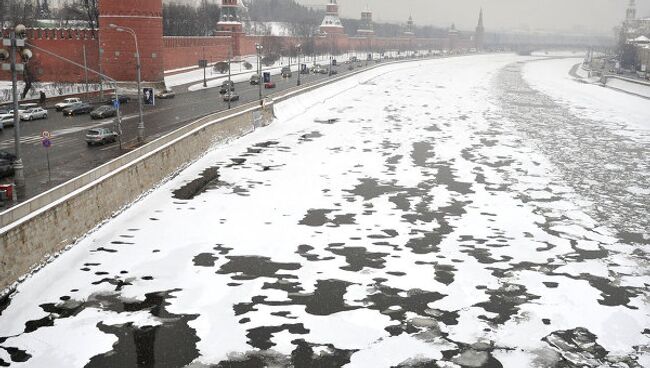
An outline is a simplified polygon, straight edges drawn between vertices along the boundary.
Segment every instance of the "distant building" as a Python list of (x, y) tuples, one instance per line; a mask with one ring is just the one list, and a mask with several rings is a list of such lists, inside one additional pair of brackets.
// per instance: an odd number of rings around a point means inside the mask
[(633, 40), (641, 36), (650, 37), (650, 17), (642, 18), (637, 18), (636, 1), (634, 0), (629, 0), (628, 6), (626, 10), (626, 16), (625, 20), (623, 24), (623, 28), (625, 37), (628, 41)]
[(478, 50), (482, 49), (484, 45), (485, 35), (485, 30), (483, 22), (483, 10), (482, 7), (479, 14), (479, 18), (477, 27), (476, 27), (474, 39), (475, 43), (475, 48)]
[(414, 23), (413, 19), (411, 15), (409, 15), (409, 16), (406, 27), (404, 33), (404, 35), (408, 37), (412, 37), (415, 35), (414, 28)]
[(373, 16), (370, 10), (366, 8), (366, 10), (362, 11), (361, 16), (361, 20), (359, 28), (357, 31), (358, 36), (370, 36), (374, 35)]
[(455, 24), (452, 23), (451, 27), (448, 31), (449, 50), (455, 50), (458, 46), (458, 42), (460, 34), (460, 33), (456, 28)]
[(339, 9), (336, 0), (330, 0), (330, 3), (326, 5), (326, 13), (324, 18), (320, 27), (320, 32), (323, 34), (344, 34), (344, 28), (341, 21), (339, 17)]

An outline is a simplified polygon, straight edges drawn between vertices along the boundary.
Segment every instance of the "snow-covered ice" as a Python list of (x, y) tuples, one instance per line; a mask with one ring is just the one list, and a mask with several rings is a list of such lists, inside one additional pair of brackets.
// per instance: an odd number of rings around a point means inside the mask
[[(615, 124), (608, 118), (617, 105), (586, 105), (586, 97), (546, 95), (554, 83), (577, 83), (569, 87), (597, 102), (605, 92), (577, 82), (541, 78), (528, 85), (542, 61), (510, 55), (483, 55), (388, 65), (278, 104), (275, 124), (225, 145), (221, 145), (84, 239), (20, 285), (0, 316), (0, 360), (17, 367), (232, 367), (393, 367), (429, 366), (450, 367), (643, 367), (650, 359), (648, 300), (648, 192), (647, 141), (628, 139), (631, 127), (639, 129), (636, 109), (618, 111)], [(574, 115), (577, 104), (593, 110), (589, 115)], [(571, 65), (554, 68), (563, 80)], [(617, 157), (612, 147), (636, 153)], [(568, 155), (575, 145), (585, 148), (583, 154)], [(616, 98), (635, 105), (634, 96), (623, 95)], [(196, 184), (201, 177), (210, 179), (205, 187)], [(560, 133), (577, 141), (559, 140)]]

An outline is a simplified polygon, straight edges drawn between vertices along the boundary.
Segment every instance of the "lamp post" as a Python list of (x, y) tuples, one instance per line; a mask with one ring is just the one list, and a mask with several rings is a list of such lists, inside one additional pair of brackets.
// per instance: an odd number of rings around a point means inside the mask
[(300, 59), (301, 45), (302, 44), (298, 44), (296, 45), (297, 55), (298, 69), (297, 86), (299, 86), (301, 85), (301, 81), (302, 67)]
[(137, 34), (134, 30), (128, 27), (124, 26), (119, 26), (115, 24), (110, 24), (109, 27), (114, 29), (119, 32), (126, 32), (130, 34), (134, 39), (136, 51), (136, 60), (137, 82), (137, 93), (139, 113), (139, 121), (137, 127), (137, 139), (139, 143), (144, 142), (145, 131), (145, 127), (143, 115), (143, 103), (141, 93), (142, 93), (141, 86), (141, 66), (140, 57)]
[(260, 44), (255, 45), (256, 49), (258, 62), (258, 67), (259, 73), (258, 71), (259, 80), (258, 84), (259, 94), (259, 98), (261, 102), (263, 97), (262, 94), (262, 80), (263, 82), (262, 75), (261, 55), (263, 48), (264, 47)]
[[(25, 42), (24, 38), (26, 30), (25, 25), (19, 24), (15, 28), (10, 34), (8, 39), (2, 39), (2, 47), (9, 47), (9, 51), (0, 48), (0, 61), (4, 61), (9, 57), (9, 63), (2, 63), (2, 70), (10, 71), (12, 76), (13, 117), (14, 123), (14, 133), (15, 153), (16, 159), (14, 163), (14, 179), (16, 187), (16, 191), (19, 198), (24, 196), (25, 187), (24, 168), (21, 152), (20, 135), (19, 97), (17, 83), (17, 73), (24, 71), (25, 65), (32, 56), (31, 50), (24, 48)], [(21, 48), (20, 54), (22, 63), (17, 63), (18, 49)]]

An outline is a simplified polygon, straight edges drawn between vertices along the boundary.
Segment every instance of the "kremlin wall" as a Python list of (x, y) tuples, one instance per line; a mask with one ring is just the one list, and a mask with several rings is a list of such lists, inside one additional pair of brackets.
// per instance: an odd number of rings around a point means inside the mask
[[(99, 0), (99, 29), (28, 29), (26, 36), (29, 43), (53, 52), (83, 65), (85, 52), (87, 66), (121, 82), (133, 82), (136, 78), (135, 42), (130, 30), (137, 35), (142, 65), (142, 78), (146, 85), (160, 87), (164, 86), (164, 71), (196, 66), (199, 59), (214, 61), (226, 60), (230, 54), (235, 58), (256, 54), (256, 44), (271, 45), (285, 51), (307, 42), (304, 38), (292, 37), (246, 35), (243, 30), (242, 7), (238, 0), (221, 0), (221, 19), (215, 20), (216, 28), (215, 36), (203, 37), (163, 37), (162, 0)], [(413, 31), (413, 19), (409, 19), (403, 35), (399, 37), (376, 37), (372, 28), (372, 14), (368, 9), (361, 14), (362, 23), (356, 37), (347, 36), (339, 18), (337, 0), (328, 0), (325, 17), (318, 33), (308, 40), (313, 43), (314, 52), (318, 54), (356, 52), (407, 50), (446, 50), (480, 48), (483, 32), (481, 15), (476, 37), (461, 34), (452, 26), (446, 38), (419, 38)], [(85, 80), (84, 70), (33, 49), (34, 55), (30, 66), (39, 82), (58, 82), (79, 83)], [(0, 80), (11, 80), (8, 72), (0, 72)], [(98, 77), (92, 73), (88, 76), (90, 81), (98, 81)], [(115, 29), (111, 24), (123, 27), (121, 32)]]

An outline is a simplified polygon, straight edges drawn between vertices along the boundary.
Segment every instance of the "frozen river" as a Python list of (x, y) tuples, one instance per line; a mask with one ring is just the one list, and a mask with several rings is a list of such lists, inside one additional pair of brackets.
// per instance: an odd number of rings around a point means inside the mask
[(537, 60), (507, 54), (445, 59), (384, 67), (373, 73), (281, 104), (274, 124), (214, 150), (94, 232), (21, 284), (0, 316), (0, 366), (62, 367), (650, 367), (649, 267), (650, 225), (650, 112), (647, 100), (571, 80), (568, 71), (579, 59)]

